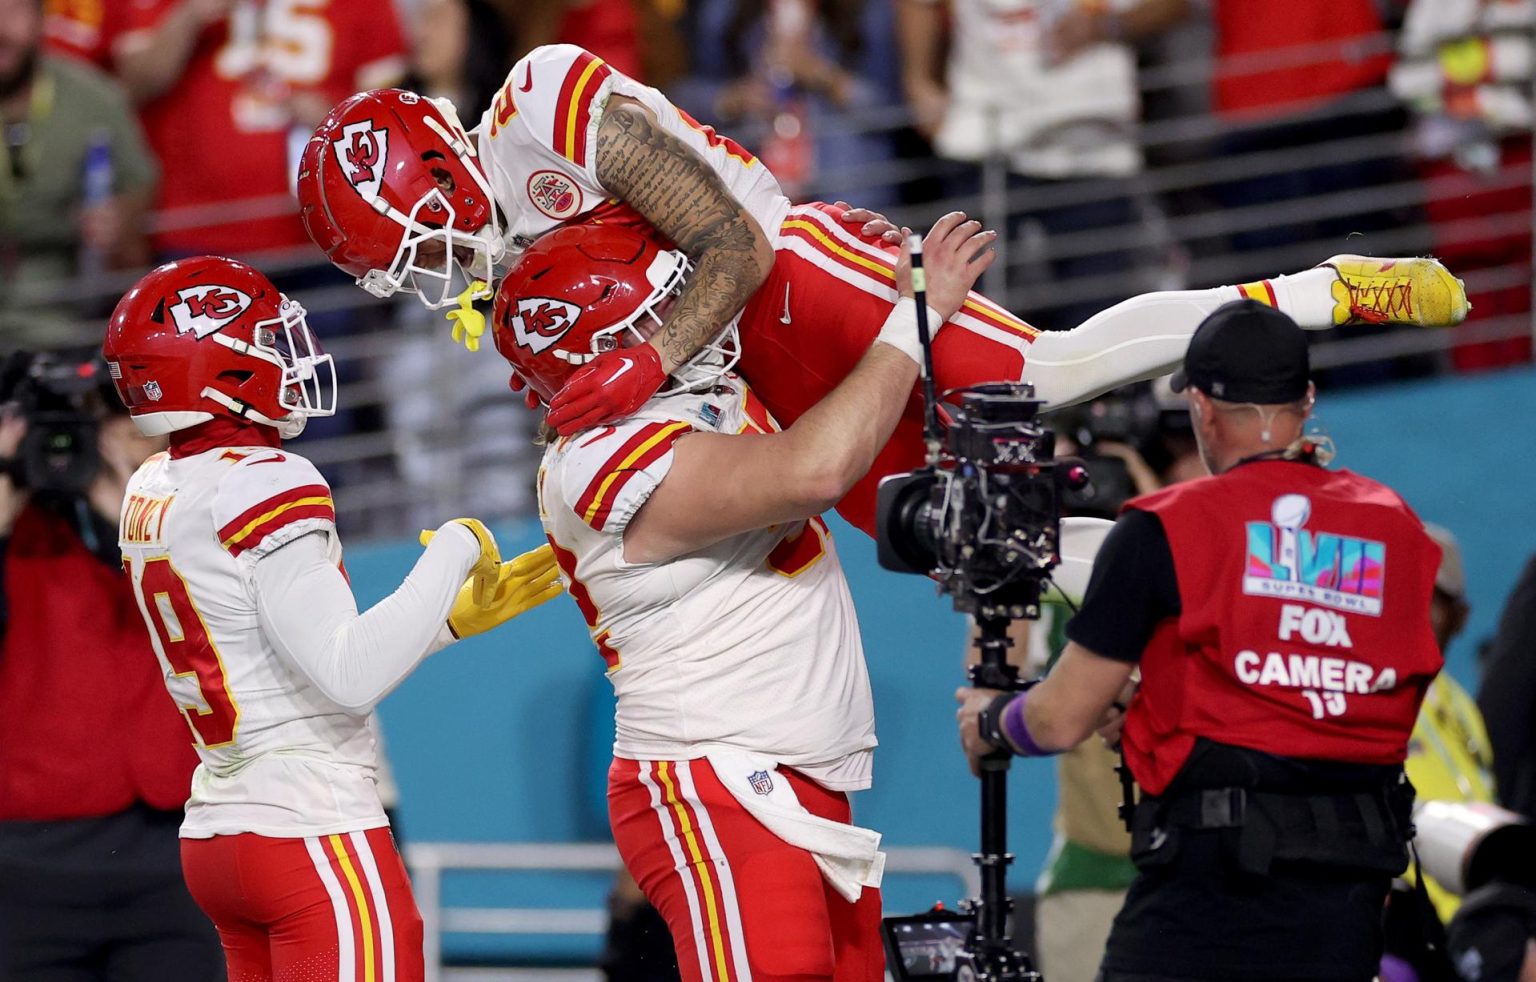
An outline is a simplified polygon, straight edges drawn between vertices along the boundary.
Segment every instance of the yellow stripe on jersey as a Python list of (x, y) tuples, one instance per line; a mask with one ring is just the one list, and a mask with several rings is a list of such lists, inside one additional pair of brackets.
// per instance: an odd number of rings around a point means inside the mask
[[(855, 252), (832, 239), (823, 229), (813, 222), (801, 219), (791, 219), (784, 222), (782, 227), (802, 230), (810, 234), (827, 250), (848, 261), (872, 271), (881, 278), (895, 284), (895, 273), (891, 266)], [(963, 303), (963, 309), (974, 316), (1031, 338), (1038, 336), (1039, 330), (1015, 318), (990, 309), (968, 297)]]
[(632, 452), (611, 472), (605, 477), (591, 503), (583, 516), (583, 520), (590, 523), (597, 513), (607, 493), (612, 485), (624, 471), (657, 445), (682, 430), (690, 429), (688, 423), (676, 422), (667, 426), (651, 438), (643, 443)]
[[(657, 773), (666, 789), (666, 801), (673, 809), (680, 824), (692, 863), (699, 873), (705, 897), (709, 926), (711, 951), (716, 966), (718, 982), (727, 982), (731, 978), (725, 956), (725, 946), (715, 899), (713, 880), (709, 872), (710, 864), (704, 857), (686, 810), (678, 798), (668, 768), (668, 762), (660, 760), (657, 764)], [(683, 875), (687, 875), (685, 871), (678, 871)]]
[(572, 94), (567, 112), (565, 148), (567, 158), (579, 164), (572, 152), (576, 142), (577, 119), (582, 110), (586, 87), (591, 77), (604, 63), (601, 58), (593, 58), (579, 77)]
[(364, 965), (363, 982), (376, 982), (374, 963), (374, 950), (372, 928), (372, 918), (368, 904), (369, 902), (358, 876), (347, 854), (344, 843), (340, 835), (328, 835), (328, 840), (337, 858), (355, 900), (359, 916), (362, 940)]
[(330, 496), (315, 496), (302, 498), (287, 502), (253, 520), (222, 542), (223, 546), (227, 548), (238, 543), (262, 525), (269, 521), (294, 508), (315, 505), (321, 505), (335, 509)]

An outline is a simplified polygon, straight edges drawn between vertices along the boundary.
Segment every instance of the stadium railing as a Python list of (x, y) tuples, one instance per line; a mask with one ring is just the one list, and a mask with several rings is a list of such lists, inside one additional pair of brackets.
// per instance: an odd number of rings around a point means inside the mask
[[(1250, 124), (1221, 119), (1207, 111), (1206, 89), (1214, 72), (1237, 74), (1391, 51), (1393, 39), (1381, 34), (1350, 45), (1308, 45), (1216, 63), (1203, 54), (1181, 55), (1143, 70), (1139, 78), (1147, 103), (1162, 107), (1138, 131), (1150, 163), (1137, 182), (1142, 211), (1133, 226), (1041, 237), (1028, 231), (999, 245), (1002, 256), (982, 285), (991, 296), (1028, 319), (1032, 310), (1143, 292), (1236, 282), (1255, 267), (1274, 273), (1305, 269), (1348, 246), (1335, 240), (1296, 241), (1240, 255), (1224, 247), (1229, 238), (1287, 223), (1400, 211), (1408, 220), (1368, 238), (1374, 254), (1418, 254), (1492, 240), (1531, 240), (1534, 217), (1529, 209), (1432, 225), (1423, 206), (1465, 192), (1464, 180), (1407, 176), (1361, 190), (1350, 189), (1276, 205), (1218, 206), (1210, 193), (1224, 181), (1277, 179), (1322, 157), (1333, 163), (1370, 161), (1392, 154), (1407, 160), (1408, 134), (1352, 135), (1321, 145), (1221, 156), (1215, 146)], [(349, 541), (410, 533), (425, 515), (451, 514), (463, 506), (485, 445), (463, 417), (484, 412), (484, 405), (461, 406), (465, 372), (494, 377), (494, 351), (481, 350), (477, 366), (451, 347), (446, 324), (411, 309), (412, 298), (381, 304), (337, 276), (328, 285), (295, 291), (313, 317), (358, 324), (340, 334), (321, 328), (322, 340), (342, 367), (342, 421), (313, 426), (303, 448), (342, 487), (337, 502)], [(1528, 302), (1495, 313), (1474, 311), (1470, 323), (1453, 331), (1381, 332), (1318, 345), (1313, 355), (1318, 368), (1335, 369), (1412, 356), (1447, 369), (1453, 348), (1525, 340), (1536, 336), (1535, 306)], [(896, 222), (921, 227), (951, 208), (967, 209), (1000, 230), (1025, 208), (1085, 202), (1094, 191), (1076, 187), (1009, 190), (1003, 146), (983, 163), (982, 192), (888, 209)], [(816, 175), (803, 198), (859, 200), (874, 191), (923, 181), (942, 188), (958, 165), (926, 157), (885, 161)], [(11, 305), (77, 310), (92, 302), (103, 314), (142, 270), (19, 287)], [(1532, 268), (1513, 251), (1476, 269), (1455, 269), (1473, 294), (1532, 292)], [(1061, 279), (1042, 274), (1054, 260), (1094, 255), (1130, 243), (1140, 246), (1147, 259), (1131, 273)], [(153, 216), (156, 230), (183, 229), (239, 213), (255, 217), (293, 209), (292, 199), (279, 196), (232, 201), (215, 209), (182, 209)], [(241, 256), (278, 278), (315, 269), (320, 254), (308, 247)], [(535, 420), (517, 408), (507, 473), (529, 479), (538, 455), (530, 442)], [(847, 127), (892, 135), (911, 121), (903, 106), (891, 106), (847, 118)], [(1536, 185), (1536, 170), (1507, 168), (1479, 176), (1476, 190), (1491, 193)], [(1338, 114), (1387, 112), (1400, 105), (1386, 88), (1365, 90), (1335, 109)], [(60, 343), (93, 343), (101, 337), (103, 315), (80, 319)], [(395, 370), (401, 358), (429, 359), (406, 394)], [(434, 451), (431, 467), (413, 467), (404, 459), (423, 445)], [(501, 506), (513, 512), (529, 507), (527, 496)], [(492, 377), (490, 399), (502, 393)], [(439, 343), (421, 345), (424, 331)]]

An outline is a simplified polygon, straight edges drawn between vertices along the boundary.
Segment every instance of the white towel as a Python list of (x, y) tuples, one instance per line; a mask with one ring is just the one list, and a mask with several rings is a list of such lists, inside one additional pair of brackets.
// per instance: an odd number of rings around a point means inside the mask
[(878, 849), (882, 836), (871, 830), (822, 818), (811, 813), (801, 804), (790, 782), (777, 772), (777, 761), (739, 750), (707, 753), (708, 762), (723, 785), (734, 795), (745, 810), (786, 843), (810, 852), (826, 881), (850, 903), (858, 901), (864, 887), (879, 888), (883, 875), (885, 854)]

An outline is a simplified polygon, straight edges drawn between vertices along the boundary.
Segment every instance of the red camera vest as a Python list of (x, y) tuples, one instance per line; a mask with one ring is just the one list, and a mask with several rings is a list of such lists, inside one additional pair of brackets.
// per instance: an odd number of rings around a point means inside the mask
[(1126, 504), (1156, 514), (1167, 531), (1183, 612), (1159, 624), (1141, 659), (1142, 685), (1127, 714), (1123, 742), (1127, 761), (1141, 788), (1160, 795), (1185, 763), (1198, 737), (1286, 757), (1382, 764), (1401, 763), (1424, 692), (1443, 662), (1430, 627), (1429, 607), (1440, 552), (1415, 515), (1391, 489), (1355, 474), (1282, 460), (1243, 464), (1222, 475), (1176, 485)]
[(178, 810), (185, 804), (197, 758), (186, 723), (165, 690), (160, 668), (124, 574), (91, 554), (69, 522), (31, 505), (19, 515), (5, 558), (5, 588), (10, 618), (0, 648), (0, 819), (47, 820), (108, 816), (126, 809), (138, 800), (161, 810)]

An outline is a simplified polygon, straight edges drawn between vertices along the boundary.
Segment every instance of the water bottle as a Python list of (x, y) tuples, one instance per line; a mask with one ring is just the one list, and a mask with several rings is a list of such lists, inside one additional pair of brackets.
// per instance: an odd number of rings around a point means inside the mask
[[(814, 176), (816, 163), (806, 95), (796, 84), (788, 68), (781, 64), (768, 64), (767, 81), (773, 96), (772, 118), (761, 156), (788, 196), (798, 200)], [(811, 44), (811, 11), (805, 0), (777, 0), (770, 9), (769, 26), (773, 38), (770, 49)]]
[[(110, 131), (99, 129), (91, 134), (87, 146), (82, 169), (81, 202), (83, 208), (91, 208), (110, 201), (113, 195), (114, 172)], [(107, 266), (106, 250), (100, 246), (83, 243), (78, 256), (80, 276), (87, 280), (98, 277)]]

